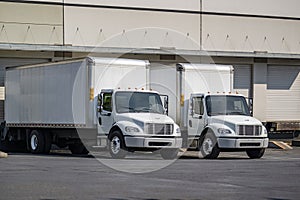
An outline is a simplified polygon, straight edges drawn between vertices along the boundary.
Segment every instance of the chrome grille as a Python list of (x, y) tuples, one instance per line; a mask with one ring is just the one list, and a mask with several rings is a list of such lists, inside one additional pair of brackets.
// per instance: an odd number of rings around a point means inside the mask
[(256, 136), (261, 135), (262, 129), (262, 127), (258, 125), (238, 125), (238, 127), (237, 131), (238, 135), (252, 136)]
[(172, 135), (173, 131), (173, 125), (171, 124), (164, 124), (152, 123), (150, 124), (146, 124), (145, 129), (145, 130), (147, 134), (162, 135)]

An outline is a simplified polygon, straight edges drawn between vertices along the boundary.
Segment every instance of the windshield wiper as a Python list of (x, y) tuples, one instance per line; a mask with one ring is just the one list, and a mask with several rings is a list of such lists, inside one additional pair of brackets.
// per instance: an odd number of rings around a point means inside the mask
[(225, 113), (228, 115), (245, 115), (243, 112), (239, 111), (233, 111), (235, 112), (231, 112)]
[(209, 114), (213, 116), (222, 115), (226, 115), (226, 113), (220, 112), (218, 113), (211, 113)]
[(134, 108), (126, 106), (119, 106), (119, 108), (124, 109), (128, 109), (129, 112), (136, 112), (136, 110)]
[(141, 107), (137, 109), (136, 107), (135, 111), (140, 112), (150, 112), (151, 109), (147, 107)]

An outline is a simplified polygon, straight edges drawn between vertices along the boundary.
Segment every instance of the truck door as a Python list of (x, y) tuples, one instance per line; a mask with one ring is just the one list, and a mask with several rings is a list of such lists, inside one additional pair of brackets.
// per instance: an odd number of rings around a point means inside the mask
[(205, 120), (204, 103), (204, 96), (202, 95), (197, 95), (193, 94), (195, 95), (191, 95), (190, 100), (189, 112), (188, 117), (188, 133), (189, 137), (193, 136), (200, 135), (205, 125)]
[(112, 109), (113, 109), (112, 102), (112, 91), (109, 91), (105, 92), (100, 92), (102, 93), (98, 95), (98, 134), (102, 135), (107, 134), (108, 134), (112, 126), (113, 122)]

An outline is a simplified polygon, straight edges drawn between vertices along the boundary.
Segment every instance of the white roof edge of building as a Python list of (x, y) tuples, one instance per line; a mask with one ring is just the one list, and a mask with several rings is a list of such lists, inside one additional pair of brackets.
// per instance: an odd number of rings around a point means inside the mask
[(18, 44), (4, 43), (0, 43), (0, 50), (4, 50), (27, 51), (51, 51), (74, 52), (81, 52), (88, 53), (86, 52), (95, 53), (106, 53), (129, 54), (127, 53), (135, 54), (133, 53), (140, 54), (163, 54), (168, 55), (172, 54), (181, 55), (201, 56), (222, 57), (238, 57), (269, 58), (273, 58), (294, 59), (300, 59), (300, 54), (292, 53), (279, 53), (259, 52), (253, 51), (255, 52), (249, 52), (227, 51), (215, 51), (193, 50), (186, 50), (172, 49), (168, 50), (162, 49), (138, 48), (129, 48), (107, 47), (103, 47), (83, 46), (72, 46), (54, 45), (32, 44)]

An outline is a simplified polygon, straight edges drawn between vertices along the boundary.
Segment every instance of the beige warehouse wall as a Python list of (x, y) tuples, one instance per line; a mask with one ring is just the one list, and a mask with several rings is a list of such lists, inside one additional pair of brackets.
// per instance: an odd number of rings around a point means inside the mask
[(221, 0), (202, 0), (203, 4), (203, 11), (213, 12), (230, 13), (251, 14), (258, 15), (277, 16), (296, 17), (300, 17), (300, 11), (299, 13), (300, 4), (300, 0), (225, 0), (227, 1)]
[(63, 38), (63, 7), (56, 5), (49, 5), (27, 4), (14, 3), (0, 2), (0, 43), (15, 43), (38, 44), (62, 44)]
[[(63, 44), (64, 40), (66, 45), (81, 46), (91, 46), (141, 48), (159, 48), (163, 47), (192, 50), (199, 50), (200, 42), (204, 50), (219, 51), (241, 51), (245, 52), (264, 51), (271, 53), (300, 53), (300, 20), (278, 19), (256, 17), (230, 16), (221, 16), (217, 13), (238, 13), (242, 14), (299, 17), (300, 1), (294, 0), (255, 0), (251, 1), (243, 0), (195, 0), (117, 0), (36, 0), (42, 4), (20, 3), (0, 2), (0, 43), (50, 44)], [(218, 12), (212, 15), (205, 14), (201, 16), (197, 12), (201, 10), (205, 12)], [(127, 7), (122, 9), (104, 8), (100, 6), (106, 6)], [(147, 8), (155, 10), (136, 10), (140, 8)], [(57, 3), (52, 5), (43, 4), (44, 2)], [(194, 13), (187, 13), (183, 11), (191, 11)], [(63, 9), (62, 3), (67, 4)], [(87, 5), (96, 7), (85, 7)]]
[(200, 14), (173, 13), (160, 11), (144, 11), (121, 9), (89, 8), (76, 7), (65, 7), (65, 38), (66, 44), (69, 44), (81, 46), (90, 46), (97, 45), (105, 47), (117, 47), (140, 48), (157, 48), (164, 47), (182, 49), (195, 49), (199, 50), (200, 38)]
[[(203, 15), (203, 22), (202, 26), (203, 30), (202, 35), (203, 46), (205, 50), (228, 51), (240, 51), (245, 52), (262, 51), (266, 51), (270, 53), (300, 53), (300, 19), (288, 19), (284, 17), (293, 18), (299, 18), (300, 14), (299, 9), (300, 5), (300, 1), (296, 0), (288, 0), (284, 1), (280, 0), (254, 0), (250, 1), (246, 0), (229, 0), (225, 1), (221, 0), (202, 0), (202, 11), (216, 14), (214, 15)], [(251, 17), (241, 16), (227, 16), (217, 15), (221, 13), (234, 14), (252, 15)], [(271, 17), (283, 17), (276, 19)], [(268, 18), (262, 16), (264, 16), (270, 17)]]
[(203, 30), (202, 35), (203, 47), (205, 50), (228, 51), (242, 51), (246, 52), (261, 51), (266, 51), (270, 53), (300, 53), (300, 21), (288, 20), (257, 18), (236, 17), (228, 16), (203, 15), (203, 25), (202, 23)]

